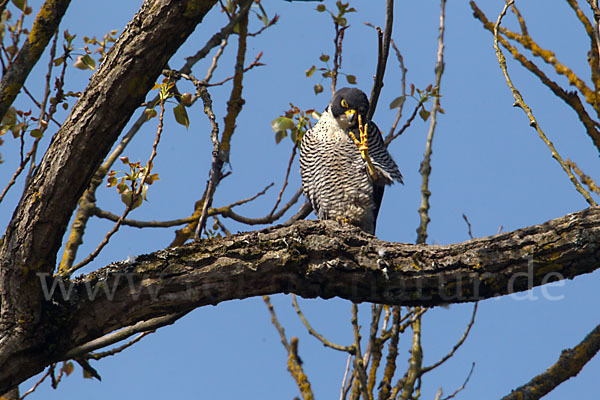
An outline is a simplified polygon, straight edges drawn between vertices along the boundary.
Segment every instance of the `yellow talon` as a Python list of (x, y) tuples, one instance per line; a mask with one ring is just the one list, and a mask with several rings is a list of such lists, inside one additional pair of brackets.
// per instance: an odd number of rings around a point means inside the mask
[(368, 125), (366, 122), (363, 126), (361, 116), (359, 113), (358, 118), (358, 125), (360, 136), (360, 142), (355, 136), (352, 131), (349, 131), (349, 135), (357, 146), (361, 155), (363, 159), (367, 164), (367, 170), (373, 181), (377, 180), (378, 176), (377, 172), (368, 153)]
[(351, 221), (350, 220), (348, 217), (336, 217), (336, 221), (341, 224), (350, 224)]

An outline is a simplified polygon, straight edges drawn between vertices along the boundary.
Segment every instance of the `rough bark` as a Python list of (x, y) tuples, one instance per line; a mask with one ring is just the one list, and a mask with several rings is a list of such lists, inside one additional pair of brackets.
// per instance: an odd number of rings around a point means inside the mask
[[(37, 277), (46, 293), (44, 307), (49, 315), (43, 330), (48, 344), (52, 342), (52, 350), (35, 357), (29, 354), (30, 364), (19, 363), (22, 369), (0, 368), (0, 392), (38, 371), (50, 362), (63, 359), (68, 351), (119, 328), (152, 318), (224, 301), (274, 293), (295, 293), (304, 297), (340, 297), (357, 302), (367, 301), (377, 303), (432, 306), (440, 304), (472, 301), (520, 291), (549, 282), (574, 277), (598, 269), (600, 256), (600, 210), (594, 207), (541, 224), (494, 236), (446, 246), (428, 246), (383, 242), (354, 228), (343, 227), (334, 222), (300, 221), (293, 225), (240, 234), (229, 238), (202, 241), (141, 256), (133, 262), (118, 262), (72, 281), (61, 281), (42, 274)], [(0, 346), (0, 355), (9, 365), (25, 356)]]
[(147, 0), (128, 25), (92, 78), (89, 85), (52, 141), (15, 211), (6, 231), (0, 252), (0, 293), (1, 297), (0, 334), (0, 369), (12, 378), (4, 382), (3, 388), (9, 388), (33, 372), (41, 370), (48, 357), (55, 349), (50, 345), (64, 326), (56, 321), (44, 301), (37, 273), (51, 273), (55, 267), (56, 255), (68, 222), (78, 200), (96, 170), (136, 108), (142, 103), (167, 62), (217, 0), (171, 0), (151, 1)]

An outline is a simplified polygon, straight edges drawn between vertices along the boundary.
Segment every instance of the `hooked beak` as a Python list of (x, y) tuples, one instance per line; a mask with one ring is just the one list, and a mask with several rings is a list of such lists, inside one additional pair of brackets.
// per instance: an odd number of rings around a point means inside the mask
[(345, 111), (346, 118), (350, 126), (354, 125), (355, 121), (357, 117), (356, 110), (352, 109), (350, 109)]

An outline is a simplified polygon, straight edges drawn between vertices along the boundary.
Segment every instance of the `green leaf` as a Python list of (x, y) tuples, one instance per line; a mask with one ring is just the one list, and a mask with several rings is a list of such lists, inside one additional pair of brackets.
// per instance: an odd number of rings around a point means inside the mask
[(306, 77), (308, 77), (312, 76), (316, 69), (315, 65), (312, 66), (312, 67), (305, 71), (306, 73)]
[(322, 12), (326, 11), (326, 6), (322, 4), (319, 4), (316, 8), (316, 9), (318, 12)]
[(283, 130), (277, 132), (275, 138), (276, 144), (279, 144), (283, 138), (285, 138), (287, 135), (287, 131)]
[(401, 107), (405, 100), (405, 96), (400, 96), (396, 98), (390, 103), (390, 109), (398, 108)]
[(83, 64), (84, 63), (91, 71), (95, 70), (96, 64), (95, 60), (88, 55), (87, 54), (82, 57)]
[(30, 135), (35, 138), (41, 138), (43, 136), (43, 132), (39, 129), (32, 129), (34, 130), (30, 131)]
[(25, 0), (12, 0), (12, 3), (22, 11), (25, 11)]
[(330, 58), (330, 56), (326, 54), (322, 54), (319, 59), (323, 62), (327, 62)]
[(346, 75), (346, 79), (349, 84), (354, 84), (358, 83), (356, 81), (356, 77), (353, 75)]
[(427, 120), (430, 114), (431, 113), (423, 108), (421, 108), (421, 110), (419, 112), (419, 116), (425, 121)]
[(273, 130), (273, 131), (278, 133), (282, 131), (286, 131), (288, 129), (292, 129), (296, 126), (293, 120), (289, 118), (285, 117), (278, 117), (271, 122), (271, 126)]
[(314, 89), (315, 94), (319, 94), (319, 93), (323, 92), (323, 86), (320, 84), (316, 84), (313, 89)]
[(83, 70), (88, 69), (92, 70), (92, 72), (95, 68), (95, 62), (88, 54), (82, 56), (78, 56), (76, 60), (73, 65), (75, 68)]
[(186, 110), (182, 102), (175, 107), (173, 109), (174, 115), (177, 122), (182, 125), (186, 127), (186, 129), (189, 128), (190, 121)]

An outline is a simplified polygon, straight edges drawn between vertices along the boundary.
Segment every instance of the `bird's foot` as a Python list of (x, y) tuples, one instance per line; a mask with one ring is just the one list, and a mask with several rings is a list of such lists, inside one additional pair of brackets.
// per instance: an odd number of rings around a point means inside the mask
[(368, 125), (366, 122), (363, 126), (361, 116), (359, 113), (358, 118), (358, 125), (360, 137), (360, 140), (358, 140), (352, 131), (348, 131), (351, 138), (357, 146), (362, 158), (366, 161), (367, 167), (367, 171), (372, 180), (377, 180), (378, 176), (377, 172), (368, 153)]
[(336, 217), (335, 219), (338, 223), (343, 225), (344, 224), (350, 224), (351, 222), (349, 218), (347, 217)]

